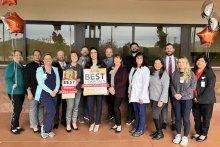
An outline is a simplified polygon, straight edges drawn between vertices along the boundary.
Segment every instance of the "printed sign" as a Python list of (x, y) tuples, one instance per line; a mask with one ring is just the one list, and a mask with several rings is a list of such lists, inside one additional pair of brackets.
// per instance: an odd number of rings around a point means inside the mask
[(75, 98), (75, 93), (77, 93), (76, 84), (77, 86), (77, 72), (73, 70), (64, 70), (63, 73), (62, 85), (61, 89), (59, 93), (62, 94), (62, 99), (68, 99)]
[(90, 95), (107, 95), (107, 88), (108, 86), (107, 81), (106, 68), (101, 68), (95, 67), (94, 69), (94, 67), (90, 69), (84, 69), (84, 75), (83, 73), (84, 79), (84, 84), (82, 86), (84, 89), (83, 93), (85, 96)]

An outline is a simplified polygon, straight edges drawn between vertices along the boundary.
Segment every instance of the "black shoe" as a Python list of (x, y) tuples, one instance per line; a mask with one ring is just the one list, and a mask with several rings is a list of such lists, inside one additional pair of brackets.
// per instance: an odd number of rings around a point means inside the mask
[(149, 135), (152, 137), (155, 137), (153, 136), (157, 135), (158, 132), (157, 131)]
[(23, 132), (25, 130), (23, 128), (19, 127), (17, 127), (17, 129), (19, 132)]
[(74, 128), (73, 126), (73, 130), (76, 131), (80, 130), (79, 129), (78, 127)]
[(11, 132), (12, 133), (16, 135), (21, 134), (19, 133), (21, 132), (16, 129), (12, 129), (10, 130)]
[(67, 124), (66, 125), (66, 121), (62, 121), (61, 123), (65, 128)]
[(120, 133), (122, 131), (120, 130), (115, 129), (115, 133)]
[(136, 128), (134, 128), (128, 132), (130, 132), (132, 134), (136, 132)]
[(199, 136), (196, 141), (198, 142), (202, 142), (206, 140), (207, 138), (207, 137), (206, 135), (204, 139), (201, 139)]
[(154, 140), (158, 140), (165, 137), (164, 136), (164, 135), (162, 131), (159, 131), (159, 133), (158, 131), (156, 135), (151, 138)]
[(172, 131), (175, 131), (176, 129), (176, 125), (174, 124), (173, 123), (171, 127)]
[(83, 118), (79, 118), (78, 120), (80, 124), (86, 123), (85, 122)]
[(111, 127), (110, 130), (116, 130), (117, 128), (118, 127), (113, 128), (115, 127)]
[(134, 137), (138, 137), (144, 134), (144, 132), (142, 131), (137, 131), (131, 135)]
[(36, 134), (40, 133), (40, 129), (36, 130), (33, 129), (33, 133), (37, 133)]
[(136, 120), (132, 119), (131, 120), (127, 120), (126, 125), (131, 125), (131, 123), (132, 123)]
[(53, 129), (58, 129), (59, 125), (60, 124), (54, 124)]
[(200, 137), (199, 136), (197, 137), (193, 135), (191, 138), (192, 140), (196, 140)]
[(162, 123), (162, 124), (161, 128), (165, 130), (167, 126), (167, 124), (166, 123)]
[(71, 128), (70, 130), (66, 129), (66, 130), (69, 134), (71, 132)]

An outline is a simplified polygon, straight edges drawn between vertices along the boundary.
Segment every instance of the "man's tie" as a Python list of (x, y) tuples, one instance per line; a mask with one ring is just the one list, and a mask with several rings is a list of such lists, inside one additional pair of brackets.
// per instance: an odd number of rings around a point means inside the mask
[(172, 60), (170, 56), (169, 58), (169, 62), (168, 73), (171, 78), (172, 75)]

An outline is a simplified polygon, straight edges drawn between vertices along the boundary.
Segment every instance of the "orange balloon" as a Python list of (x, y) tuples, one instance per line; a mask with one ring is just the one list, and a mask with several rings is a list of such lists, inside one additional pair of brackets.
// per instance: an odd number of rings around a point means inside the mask
[(13, 12), (12, 15), (5, 18), (5, 22), (8, 24), (10, 32), (13, 33), (23, 33), (24, 26), (25, 22), (23, 19), (18, 16), (16, 12)]
[(4, 5), (8, 4), (10, 6), (17, 5), (17, 0), (2, 0), (2, 5)]
[(217, 32), (215, 31), (210, 30), (207, 26), (205, 29), (198, 33), (197, 34), (200, 39), (201, 44), (204, 44), (209, 45), (213, 43), (214, 42), (214, 38), (217, 36)]

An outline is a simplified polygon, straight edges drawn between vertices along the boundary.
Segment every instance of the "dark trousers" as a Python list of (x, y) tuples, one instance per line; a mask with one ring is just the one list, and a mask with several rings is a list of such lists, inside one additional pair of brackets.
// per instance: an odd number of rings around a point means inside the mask
[(184, 136), (186, 136), (187, 137), (189, 133), (190, 129), (190, 114), (192, 107), (192, 102), (193, 104), (192, 100), (179, 100), (173, 99), (174, 108), (175, 114), (175, 121), (177, 134), (181, 134), (182, 120), (183, 119), (184, 132)]
[(114, 114), (114, 96), (110, 95), (106, 96), (105, 97), (107, 106), (108, 114), (109, 117), (115, 117)]
[[(175, 115), (173, 101), (174, 97), (172, 97), (172, 95), (171, 88), (169, 88), (168, 92), (169, 90), (169, 98), (171, 106), (171, 123), (174, 124), (175, 124)], [(167, 121), (168, 115), (167, 117), (168, 113), (168, 108), (169, 100), (168, 103), (166, 103), (162, 109), (161, 118), (163, 123), (167, 123)]]
[(24, 101), (25, 95), (23, 94), (13, 94), (15, 95), (8, 94), (10, 100), (13, 108), (12, 107), (12, 112), (11, 125), (11, 129), (13, 130), (17, 128), (18, 126), (19, 128), (19, 122), (20, 114), (22, 110), (22, 106)]
[[(101, 120), (102, 108), (102, 100), (103, 96), (101, 95), (94, 95), (90, 96), (87, 96), (88, 113), (89, 115), (89, 123), (90, 125), (94, 123), (95, 122), (96, 125), (97, 125), (101, 124)], [(96, 117), (95, 121), (94, 120), (94, 107), (96, 101)]]
[(208, 134), (208, 132), (210, 124), (211, 116), (212, 118), (213, 108), (214, 104), (193, 104), (193, 113), (195, 125), (195, 129), (196, 133), (202, 135), (207, 136)]
[(54, 124), (59, 124), (60, 118), (60, 106), (62, 102), (62, 107), (61, 110), (62, 108), (61, 115), (61, 122), (64, 123), (66, 122), (66, 110), (67, 106), (66, 101), (65, 99), (62, 99), (62, 95), (60, 94), (58, 94), (57, 99), (56, 109), (56, 113), (54, 119)]
[(83, 96), (83, 92), (82, 92), (79, 105), (78, 108), (78, 118), (82, 120), (83, 120), (84, 117), (88, 117), (88, 113), (87, 100), (87, 96)]
[(127, 107), (127, 121), (135, 119), (135, 115), (134, 108), (132, 103), (129, 103), (129, 101), (128, 97), (126, 98), (124, 99), (126, 99)]
[(121, 115), (120, 106), (122, 102), (123, 98), (118, 97), (114, 96), (111, 97), (115, 98), (113, 100), (114, 113), (115, 119), (115, 124), (118, 126), (122, 125), (121, 124)]
[(162, 107), (158, 107), (157, 104), (158, 106), (158, 101), (151, 100), (151, 101), (152, 115), (153, 119), (160, 119), (160, 115), (163, 108), (166, 104), (167, 103), (163, 103)]
[(49, 96), (45, 96), (42, 98), (40, 100), (44, 106), (46, 111), (46, 113), (44, 125), (44, 131), (47, 132), (47, 133), (52, 131), (52, 126), (54, 118), (56, 113), (57, 97), (52, 97), (48, 95)]
[(142, 104), (134, 102), (132, 103), (133, 105), (135, 117), (135, 127), (137, 131), (143, 131), (144, 133), (146, 121), (146, 104)]

